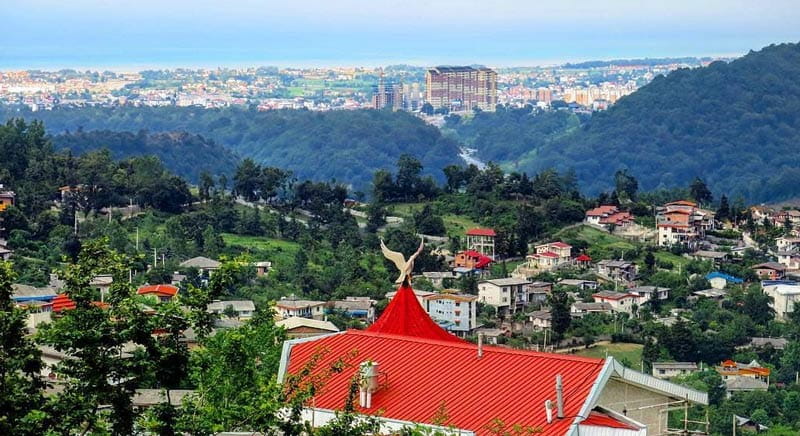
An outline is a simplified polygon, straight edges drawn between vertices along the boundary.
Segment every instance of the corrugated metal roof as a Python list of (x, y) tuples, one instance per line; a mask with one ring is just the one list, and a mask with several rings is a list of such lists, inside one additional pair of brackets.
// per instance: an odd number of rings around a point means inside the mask
[[(382, 417), (430, 424), (443, 403), (449, 418), (446, 425), (475, 431), (478, 436), (492, 434), (487, 427), (497, 418), (506, 424), (541, 427), (544, 434), (565, 434), (583, 405), (603, 366), (603, 360), (484, 346), (483, 358), (478, 359), (476, 345), (349, 330), (345, 333), (294, 344), (291, 348), (288, 368), (290, 373), (296, 373), (313, 356), (322, 350), (327, 351), (316, 370), (322, 374), (335, 360), (355, 351), (357, 356), (348, 361), (354, 366), (330, 377), (314, 398), (314, 407), (335, 410), (343, 408), (351, 380), (360, 362), (371, 360), (378, 363), (386, 385), (372, 395), (372, 408), (361, 412), (375, 414), (380, 412)], [(544, 401), (556, 399), (555, 377), (562, 374), (564, 386), (565, 418), (547, 423)]]

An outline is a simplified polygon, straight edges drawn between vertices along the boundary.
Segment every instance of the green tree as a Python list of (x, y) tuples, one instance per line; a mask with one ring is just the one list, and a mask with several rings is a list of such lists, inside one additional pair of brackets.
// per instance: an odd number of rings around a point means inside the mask
[(712, 194), (710, 190), (704, 181), (697, 176), (691, 183), (689, 188), (691, 197), (700, 204), (707, 204), (711, 202), (713, 198)]
[(548, 297), (548, 301), (550, 308), (552, 329), (556, 337), (560, 340), (569, 328), (571, 323), (570, 308), (571, 303), (568, 294), (561, 290), (554, 290)]
[(39, 349), (25, 335), (26, 312), (14, 307), (11, 297), (13, 293), (12, 283), (15, 277), (10, 262), (0, 262), (0, 409), (2, 413), (0, 420), (0, 434), (9, 434), (32, 435), (43, 434), (47, 416), (44, 398), (42, 394), (45, 384), (40, 375), (42, 363)]

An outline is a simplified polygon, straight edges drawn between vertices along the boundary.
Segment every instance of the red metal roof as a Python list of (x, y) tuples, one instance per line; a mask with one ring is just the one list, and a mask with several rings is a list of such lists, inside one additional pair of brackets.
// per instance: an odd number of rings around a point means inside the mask
[(576, 258), (576, 261), (579, 262), (591, 262), (591, 257), (585, 254), (582, 254)]
[(638, 428), (626, 423), (606, 414), (594, 411), (592, 411), (588, 417), (579, 424), (584, 425), (607, 427), (621, 429), (638, 430)]
[[(51, 302), (53, 312), (60, 312), (64, 310), (72, 310), (76, 308), (76, 303), (65, 294), (58, 294)], [(97, 301), (93, 301), (91, 304), (102, 309), (108, 309), (110, 304), (103, 302)]]
[(171, 297), (175, 296), (178, 292), (178, 288), (176, 286), (164, 284), (157, 285), (149, 285), (140, 287), (136, 293), (140, 295), (155, 294), (160, 297)]
[(466, 235), (473, 236), (488, 236), (495, 237), (496, 235), (495, 231), (493, 229), (489, 228), (472, 228), (474, 229), (469, 229), (466, 233)]
[(461, 343), (466, 342), (448, 332), (435, 323), (423, 309), (410, 286), (403, 283), (378, 320), (366, 329), (370, 332), (399, 335)]
[(76, 303), (72, 300), (65, 294), (58, 294), (52, 301), (52, 312), (59, 312), (63, 310), (70, 310), (76, 308)]
[(548, 244), (553, 247), (562, 248), (572, 248), (572, 246), (563, 242), (559, 241)]
[(557, 258), (559, 257), (558, 254), (551, 252), (548, 251), (548, 252), (539, 253), (534, 256), (553, 258)]
[[(315, 408), (338, 410), (344, 406), (350, 383), (360, 362), (370, 360), (377, 363), (385, 384), (372, 397), (372, 407), (361, 412), (381, 415), (386, 418), (431, 424), (438, 410), (443, 404), (448, 418), (444, 425), (474, 431), (479, 436), (494, 434), (486, 427), (499, 418), (509, 427), (515, 425), (541, 427), (545, 435), (564, 435), (584, 403), (603, 366), (604, 360), (484, 346), (483, 357), (478, 359), (476, 345), (352, 330), (342, 333), (292, 345), (288, 367), (289, 373), (297, 373), (314, 355), (325, 352), (314, 372), (321, 375), (338, 359), (354, 351), (358, 354), (347, 361), (353, 365), (325, 380), (312, 401)], [(564, 407), (565, 417), (547, 424), (544, 401), (556, 401), (555, 375), (563, 376)]]
[(586, 213), (587, 216), (601, 216), (614, 213), (618, 211), (617, 206), (611, 205), (602, 205), (596, 208), (588, 210)]

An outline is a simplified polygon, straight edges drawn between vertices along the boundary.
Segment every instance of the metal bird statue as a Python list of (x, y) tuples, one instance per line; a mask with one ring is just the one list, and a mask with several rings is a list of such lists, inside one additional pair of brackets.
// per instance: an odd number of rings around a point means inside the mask
[(422, 251), (424, 247), (424, 238), (422, 238), (418, 250), (406, 260), (402, 253), (390, 250), (381, 239), (381, 249), (384, 256), (395, 264), (400, 272), (400, 275), (395, 282), (399, 284), (407, 280), (407, 284), (410, 285), (414, 266), (414, 262), (417, 257)]

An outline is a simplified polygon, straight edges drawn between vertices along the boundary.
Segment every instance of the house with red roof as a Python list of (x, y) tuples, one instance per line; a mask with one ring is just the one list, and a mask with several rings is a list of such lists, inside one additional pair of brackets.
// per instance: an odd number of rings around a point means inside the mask
[(598, 207), (588, 210), (585, 217), (585, 222), (589, 224), (600, 226), (608, 228), (612, 227), (623, 228), (630, 226), (634, 221), (634, 217), (631, 213), (621, 211), (616, 205), (602, 205)]
[(468, 250), (476, 251), (491, 259), (495, 259), (495, 246), (496, 232), (490, 228), (473, 228), (466, 231), (465, 238), (465, 245)]
[(595, 303), (608, 303), (614, 312), (622, 312), (630, 314), (634, 313), (633, 306), (641, 304), (640, 297), (638, 294), (624, 292), (608, 291), (601, 291), (596, 293), (592, 296)]
[(161, 284), (156, 285), (148, 285), (138, 288), (137, 293), (139, 295), (152, 296), (158, 299), (159, 302), (170, 302), (178, 293), (179, 289), (175, 285)]
[(691, 246), (705, 237), (705, 232), (714, 228), (714, 212), (699, 209), (696, 203), (684, 200), (668, 203), (657, 209), (656, 222), (658, 233), (658, 245), (663, 246), (671, 246), (677, 244), (682, 244)]
[[(466, 342), (442, 329), (423, 310), (407, 281), (400, 288), (380, 318), (366, 331), (353, 330), (310, 338), (291, 340), (284, 342), (278, 378), (283, 384), (290, 375), (309, 369), (317, 387), (311, 400), (307, 402), (302, 416), (311, 426), (318, 427), (330, 421), (345, 405), (352, 383), (358, 383), (357, 412), (377, 417), (382, 433), (392, 433), (411, 425), (445, 430), (447, 434), (486, 436), (494, 434), (492, 426), (537, 428), (542, 435), (578, 435), (639, 436), (667, 433), (669, 413), (682, 413), (683, 403), (708, 405), (708, 395), (628, 368), (611, 358), (599, 359), (519, 350)], [(330, 371), (331, 366), (342, 362), (346, 362), (341, 371)], [(446, 412), (446, 422), (436, 419), (442, 407)]]
[(485, 255), (478, 251), (472, 250), (465, 250), (460, 252), (456, 253), (453, 263), (453, 268), (460, 268), (466, 270), (482, 270), (490, 266), (493, 261), (490, 257)]
[(571, 262), (571, 252), (572, 246), (563, 242), (559, 241), (538, 245), (534, 247), (535, 252), (526, 257), (527, 261), (526, 267), (531, 270), (542, 271), (549, 271), (561, 265), (566, 264)]

